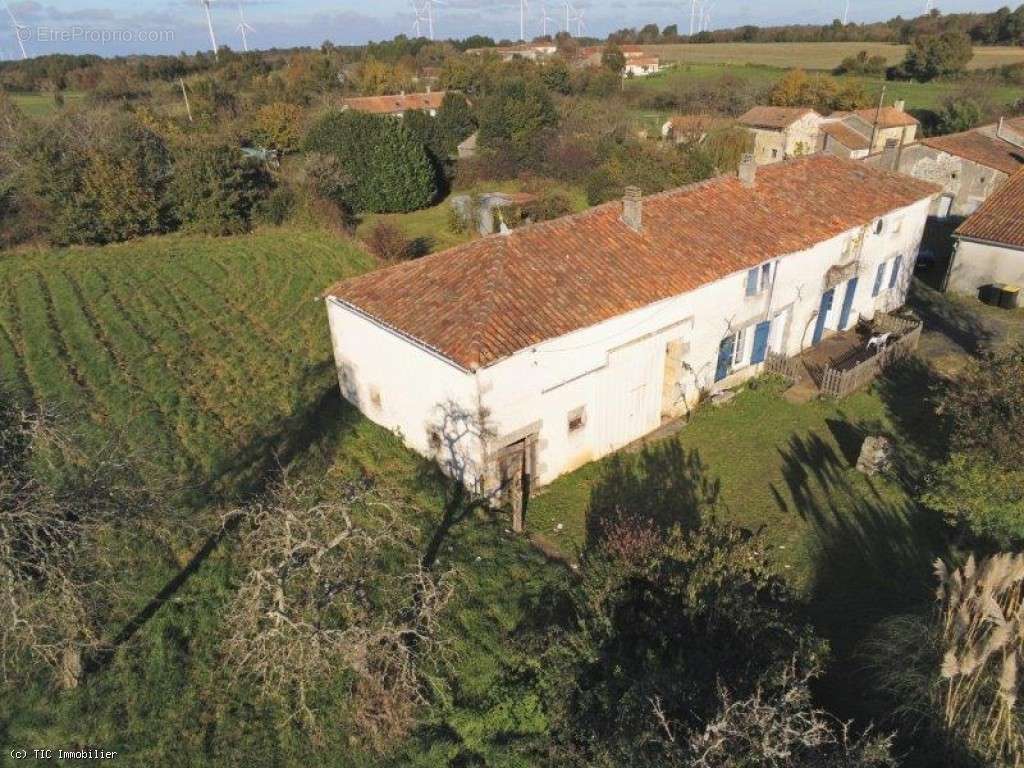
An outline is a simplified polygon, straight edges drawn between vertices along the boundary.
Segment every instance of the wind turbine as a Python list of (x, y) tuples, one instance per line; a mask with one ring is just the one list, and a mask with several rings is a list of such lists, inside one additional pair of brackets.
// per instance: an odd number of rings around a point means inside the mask
[(555, 21), (547, 14), (546, 7), (546, 2), (542, 2), (541, 11), (542, 35), (546, 37), (548, 34), (548, 21)]
[(698, 0), (690, 0), (691, 8), (689, 34), (691, 38), (694, 35), (695, 31), (696, 18), (697, 14), (697, 8)]
[(525, 29), (526, 25), (526, 18), (528, 7), (528, 0), (520, 0), (520, 34), (519, 39), (524, 42), (526, 42), (526, 33)]
[(252, 32), (256, 31), (244, 20), (243, 8), (241, 0), (238, 1), (239, 23), (237, 28), (241, 34), (244, 51), (248, 52), (249, 50), (247, 39), (247, 32)]
[(575, 20), (577, 24), (577, 32), (576, 36), (581, 37), (585, 28), (584, 14), (584, 10), (581, 9), (576, 12)]
[(714, 4), (714, 0), (710, 0), (702, 5), (702, 11), (701, 32), (710, 31), (711, 19), (711, 14)]
[[(442, 6), (446, 4), (441, 0), (424, 0), (422, 8), (422, 20), (426, 22), (429, 40), (434, 40), (434, 6), (438, 4)], [(421, 19), (417, 17), (417, 28)]]
[(564, 30), (566, 33), (570, 33), (570, 18), (571, 4), (566, 0), (565, 0), (564, 4), (565, 12), (565, 23)]
[(215, 61), (219, 60), (218, 47), (214, 31), (210, 10), (211, 0), (200, 0), (201, 3), (205, 11), (209, 34), (215, 58)]
[(23, 60), (28, 58), (28, 56), (24, 45), (22, 31), (24, 30), (29, 30), (27, 26), (19, 23), (16, 19), (7, 1), (5, 0), (5, 7), (10, 18), (13, 27), (20, 51)]
[(846, 0), (844, 12), (842, 20), (843, 25), (845, 26), (848, 24), (850, 5), (850, 0)]
[(925, 13), (927, 14), (931, 12), (935, 8), (935, 4), (934, 0), (926, 0), (925, 7)]

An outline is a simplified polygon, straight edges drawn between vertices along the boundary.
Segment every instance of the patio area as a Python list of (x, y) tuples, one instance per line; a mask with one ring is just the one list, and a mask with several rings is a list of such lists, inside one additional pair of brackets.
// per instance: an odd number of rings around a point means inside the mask
[[(893, 362), (911, 354), (917, 348), (923, 324), (915, 318), (884, 314), (880, 314), (870, 321), (861, 321), (853, 328), (827, 336), (817, 345), (790, 359), (772, 357), (767, 361), (769, 370), (787, 376), (794, 384), (787, 394), (787, 399), (796, 402), (804, 402), (820, 395), (843, 397), (866, 385)], [(872, 337), (884, 338), (884, 342), (868, 348)]]

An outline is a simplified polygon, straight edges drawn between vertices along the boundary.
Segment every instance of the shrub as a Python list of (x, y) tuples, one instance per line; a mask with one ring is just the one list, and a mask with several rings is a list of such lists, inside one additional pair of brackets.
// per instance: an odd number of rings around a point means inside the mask
[(981, 106), (973, 99), (964, 97), (947, 100), (938, 114), (938, 130), (942, 133), (957, 133), (969, 130), (982, 122), (983, 115)]
[(302, 139), (304, 111), (299, 105), (281, 102), (278, 102), (260, 107), (255, 117), (254, 136), (262, 145), (277, 149), (283, 152), (290, 152), (298, 149)]
[(216, 147), (183, 150), (176, 161), (172, 191), (176, 213), (183, 226), (191, 230), (217, 235), (231, 234), (247, 231), (250, 227), (254, 208), (272, 190), (273, 180), (260, 162), (242, 155), (237, 147), (222, 145)]
[(316, 121), (307, 134), (304, 143), (305, 150), (331, 156), (350, 181), (346, 186), (335, 186), (334, 193), (343, 196), (346, 203), (355, 211), (380, 212), (403, 212), (425, 207), (433, 201), (437, 193), (437, 175), (427, 150), (399, 120), (350, 111), (330, 111)]
[(277, 187), (264, 199), (255, 206), (255, 215), (261, 220), (271, 225), (279, 226), (292, 216), (296, 206), (296, 197), (294, 191), (287, 187)]
[(383, 222), (379, 222), (373, 226), (366, 240), (367, 246), (372, 253), (379, 259), (385, 262), (395, 262), (411, 258), (414, 254), (413, 242), (396, 226)]

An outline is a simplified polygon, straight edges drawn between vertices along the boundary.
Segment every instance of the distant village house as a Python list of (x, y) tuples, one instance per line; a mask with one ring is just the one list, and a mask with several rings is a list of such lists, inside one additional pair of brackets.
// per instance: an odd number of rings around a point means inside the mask
[(753, 135), (755, 160), (760, 165), (772, 164), (788, 159), (812, 154), (817, 151), (822, 116), (811, 108), (758, 106), (751, 109), (738, 119), (738, 123)]
[(349, 97), (341, 99), (341, 109), (402, 117), (406, 111), (421, 110), (427, 112), (431, 117), (435, 116), (445, 96), (447, 91), (428, 91), (420, 93), (401, 93), (392, 95), (357, 97)]

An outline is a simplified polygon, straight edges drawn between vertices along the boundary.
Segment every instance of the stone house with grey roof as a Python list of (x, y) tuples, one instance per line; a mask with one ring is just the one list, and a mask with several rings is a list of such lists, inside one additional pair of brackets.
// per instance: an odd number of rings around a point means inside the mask
[(643, 437), (667, 421), (687, 414), (705, 394), (737, 385), (762, 370), (769, 355), (794, 356), (834, 334), (903, 304), (929, 209), (938, 186), (826, 154), (760, 167), (747, 158), (738, 176), (727, 176), (645, 197), (630, 188), (622, 201), (601, 205), (579, 214), (516, 229), (337, 283), (325, 293), (340, 392), (370, 419), (399, 434), (409, 447), (436, 460), (449, 475), (482, 493), (504, 488), (515, 508), (520, 490), (542, 484)]

